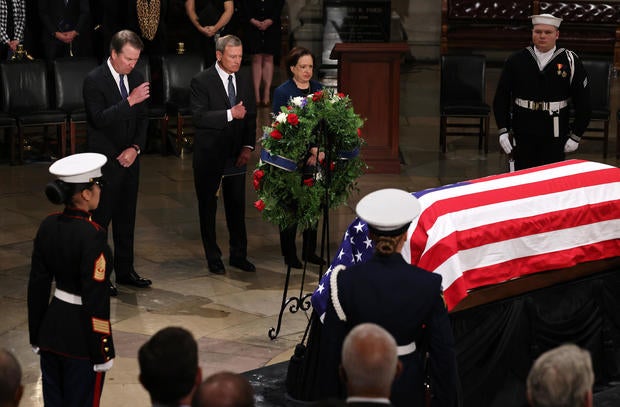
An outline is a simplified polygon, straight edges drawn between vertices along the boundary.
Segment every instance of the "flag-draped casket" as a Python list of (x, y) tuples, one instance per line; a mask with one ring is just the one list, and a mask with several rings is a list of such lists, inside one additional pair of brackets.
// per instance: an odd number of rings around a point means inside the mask
[[(423, 269), (442, 275), (444, 294), (448, 309), (452, 309), (474, 289), (504, 282), (543, 271), (565, 268), (581, 263), (620, 256), (620, 169), (601, 163), (579, 160), (568, 160), (562, 162), (506, 174), (491, 176), (413, 193), (421, 204), (421, 214), (411, 225), (408, 231), (408, 239), (402, 254), (407, 260)], [(346, 231), (342, 242), (329, 268), (312, 297), (313, 306), (318, 315), (323, 315), (329, 296), (328, 278), (331, 270), (338, 264), (350, 265), (368, 260), (373, 250), (366, 223), (356, 218)]]

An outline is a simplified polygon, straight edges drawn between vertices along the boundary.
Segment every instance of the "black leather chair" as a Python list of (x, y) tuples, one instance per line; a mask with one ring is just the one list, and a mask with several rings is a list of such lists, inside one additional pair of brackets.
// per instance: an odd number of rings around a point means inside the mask
[[(594, 140), (603, 142), (603, 157), (606, 158), (608, 153), (609, 128), (610, 114), (610, 86), (612, 71), (612, 66), (610, 62), (602, 60), (582, 60), (585, 69), (588, 74), (588, 80), (591, 92), (591, 102), (592, 110), (590, 124), (582, 138), (586, 140)], [(594, 135), (590, 133), (597, 133), (602, 135)]]
[[(24, 143), (24, 128), (34, 126), (55, 126), (59, 131), (60, 147), (66, 142), (66, 113), (60, 110), (51, 108), (46, 65), (44, 61), (36, 60), (34, 61), (16, 61), (4, 62), (0, 64), (0, 75), (3, 86), (3, 99), (8, 113), (17, 121), (17, 139), (12, 135), (11, 142), (11, 164), (23, 163)], [(62, 155), (62, 146), (58, 152)]]
[[(53, 63), (53, 67), (55, 88), (55, 102), (57, 108), (65, 112), (69, 130), (70, 154), (76, 154), (76, 125), (86, 123), (86, 115), (82, 90), (84, 79), (90, 71), (97, 67), (98, 63), (95, 58), (85, 57), (69, 57), (56, 59)], [(66, 145), (64, 142), (61, 147), (63, 156), (65, 155)]]
[[(440, 108), (440, 148), (444, 154), (447, 149), (447, 136), (478, 136), (479, 140), (478, 149), (484, 148), (484, 153), (488, 153), (488, 140), (490, 107), (486, 102), (486, 85), (485, 78), (486, 60), (484, 56), (478, 55), (442, 55), (441, 61)], [(470, 130), (475, 128), (475, 132)]]
[(168, 130), (168, 125), (169, 119), (164, 105), (162, 99), (162, 82), (160, 77), (158, 81), (153, 82), (153, 78), (151, 72), (151, 66), (148, 55), (142, 54), (134, 69), (138, 71), (142, 74), (146, 81), (150, 83), (150, 96), (147, 101), (148, 107), (148, 114), (149, 120), (158, 121), (160, 128), (162, 145), (161, 149), (163, 155), (166, 151), (166, 138)]
[[(190, 54), (177, 55), (176, 54), (162, 56), (163, 96), (163, 100), (168, 116), (176, 116), (177, 125), (175, 147), (175, 153), (180, 154), (183, 144), (184, 132), (183, 128), (185, 119), (191, 117), (190, 94), (190, 84), (193, 77), (204, 69), (204, 60), (202, 56)], [(161, 139), (165, 147), (165, 140)]]

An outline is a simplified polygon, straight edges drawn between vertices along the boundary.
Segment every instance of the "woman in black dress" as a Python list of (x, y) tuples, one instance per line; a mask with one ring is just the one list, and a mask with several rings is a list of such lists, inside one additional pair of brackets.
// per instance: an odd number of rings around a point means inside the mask
[(252, 72), (257, 106), (269, 107), (271, 105), (270, 98), (270, 92), (274, 68), (274, 58), (279, 56), (281, 45), (281, 15), (285, 0), (243, 0), (243, 8), (247, 22), (244, 34), (244, 51), (251, 56), (252, 64)]

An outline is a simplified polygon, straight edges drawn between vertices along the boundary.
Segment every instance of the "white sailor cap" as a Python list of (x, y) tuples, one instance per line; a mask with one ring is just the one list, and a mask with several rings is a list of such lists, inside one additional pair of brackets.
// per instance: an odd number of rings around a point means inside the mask
[(559, 28), (562, 21), (562, 19), (554, 16), (550, 14), (541, 14), (539, 15), (533, 15), (529, 17), (532, 21), (532, 25), (542, 24), (554, 26), (554, 27)]
[(367, 223), (370, 230), (380, 234), (393, 236), (401, 234), (408, 228), (410, 223), (414, 219), (420, 214), (421, 208), (419, 202), (411, 193), (397, 189), (383, 189), (370, 193), (361, 199), (356, 206), (357, 216)]
[(53, 163), (49, 168), (49, 172), (60, 180), (69, 183), (86, 183), (93, 182), (93, 180), (102, 176), (101, 168), (105, 164), (107, 160), (106, 156), (98, 153), (80, 153), (65, 157)]

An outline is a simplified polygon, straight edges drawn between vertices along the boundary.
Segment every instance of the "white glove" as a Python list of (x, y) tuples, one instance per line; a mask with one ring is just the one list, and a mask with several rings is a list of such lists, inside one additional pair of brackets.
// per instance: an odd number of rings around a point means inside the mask
[(40, 348), (38, 346), (32, 345), (31, 346), (32, 350), (37, 356), (40, 352)]
[(579, 145), (579, 143), (570, 138), (566, 141), (564, 148), (564, 152), (567, 153), (568, 153), (576, 151)]
[(96, 372), (106, 372), (112, 368), (114, 359), (110, 359), (110, 360), (102, 364), (96, 364), (93, 366), (93, 370)]
[(499, 135), (499, 141), (500, 145), (506, 154), (510, 154), (511, 153), (513, 148), (510, 141), (509, 137), (509, 133), (506, 132)]

